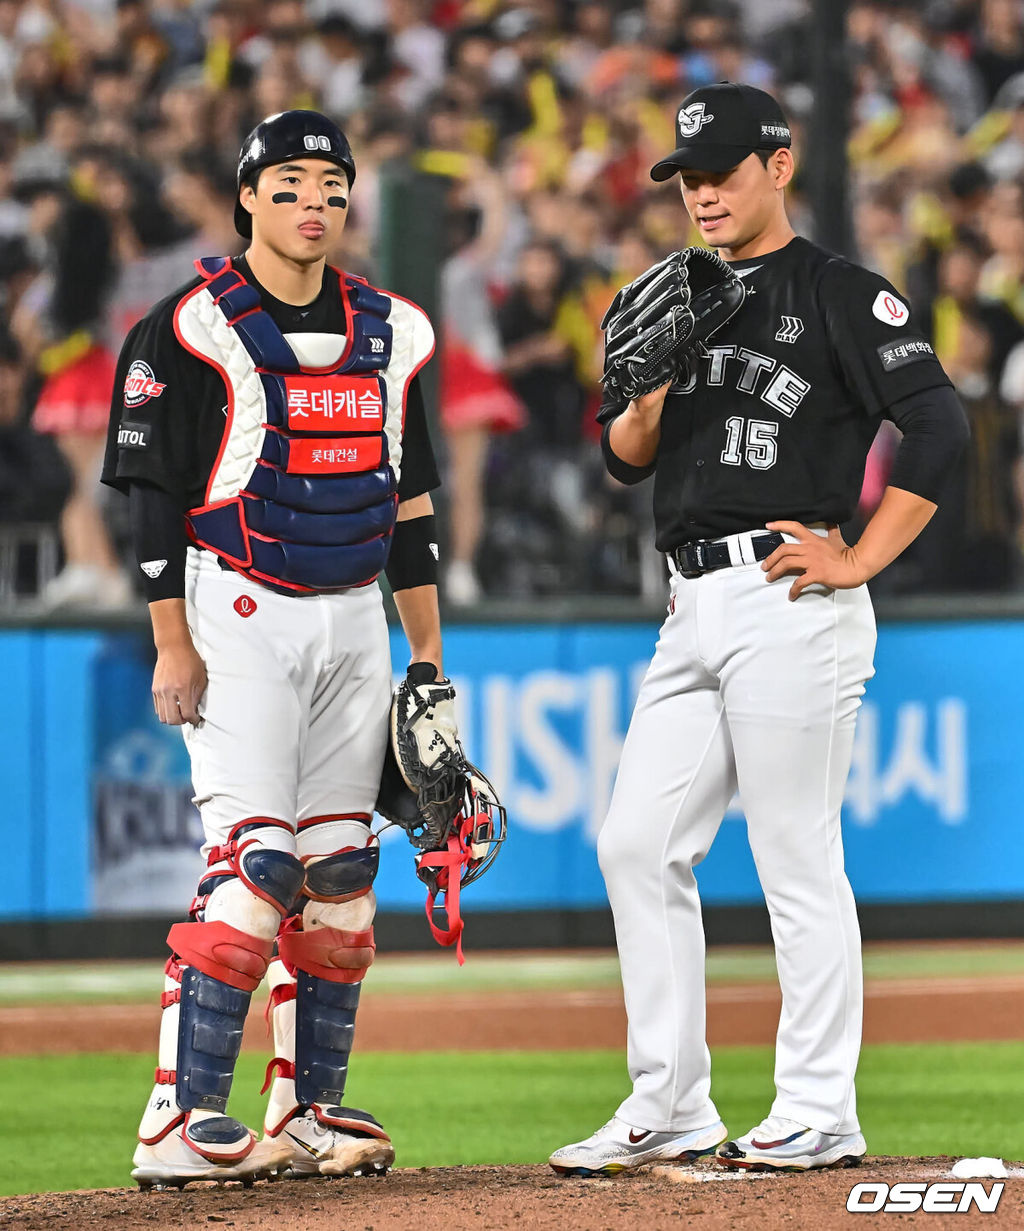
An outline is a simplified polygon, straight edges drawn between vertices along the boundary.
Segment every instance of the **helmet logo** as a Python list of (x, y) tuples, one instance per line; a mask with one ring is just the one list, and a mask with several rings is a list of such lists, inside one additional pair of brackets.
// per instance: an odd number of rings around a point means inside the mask
[(305, 148), (312, 151), (314, 150), (331, 151), (332, 148), (330, 139), (324, 135), (318, 135), (308, 134), (304, 136), (304, 144)]
[(677, 121), (681, 136), (688, 137), (696, 135), (706, 123), (711, 122), (714, 118), (713, 114), (705, 114), (705, 103), (701, 102), (679, 110)]

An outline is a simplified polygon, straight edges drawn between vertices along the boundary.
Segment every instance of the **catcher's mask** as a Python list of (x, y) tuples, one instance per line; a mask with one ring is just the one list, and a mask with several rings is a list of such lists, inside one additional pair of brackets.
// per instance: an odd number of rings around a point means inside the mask
[(468, 763), (469, 774), (464, 781), (460, 810), (451, 824), (448, 839), (448, 851), (459, 858), (436, 862), (434, 857), (442, 853), (436, 850), (424, 851), (416, 857), (418, 877), (426, 884), (432, 895), (449, 892), (451, 887), (451, 871), (457, 866), (459, 886), (464, 887), (479, 879), (492, 865), (506, 836), (507, 825), (506, 810), (499, 800), (493, 786), (480, 770)]

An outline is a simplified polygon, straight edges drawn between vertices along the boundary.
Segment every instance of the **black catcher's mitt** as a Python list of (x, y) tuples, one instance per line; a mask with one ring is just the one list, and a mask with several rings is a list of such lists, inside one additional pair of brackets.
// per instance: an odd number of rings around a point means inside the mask
[(692, 247), (673, 253), (618, 291), (601, 324), (605, 332), (605, 355), (604, 380), (606, 393), (623, 405), (670, 382), (687, 377), (694, 359), (703, 352), (703, 343), (738, 311), (747, 292), (743, 282), (723, 259), (703, 248)]

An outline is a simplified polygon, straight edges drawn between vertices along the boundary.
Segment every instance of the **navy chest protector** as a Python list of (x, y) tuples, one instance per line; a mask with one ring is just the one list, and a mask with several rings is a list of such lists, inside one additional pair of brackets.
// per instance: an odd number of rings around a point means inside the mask
[(207, 488), (205, 505), (188, 511), (187, 522), (193, 542), (216, 553), (226, 564), (272, 588), (294, 594), (332, 591), (368, 584), (382, 569), (387, 559), (397, 511), (397, 475), (389, 453), (400, 459), (402, 406), (389, 407), (387, 371), (392, 359), (392, 298), (337, 270), (345, 313), (343, 349), (323, 369), (303, 366), (285, 336), (262, 308), (258, 292), (224, 259), (205, 259), (195, 264), (205, 282), (182, 300), (173, 317), (176, 335), (184, 347), (216, 368), (224, 378), (228, 399), (224, 437)]

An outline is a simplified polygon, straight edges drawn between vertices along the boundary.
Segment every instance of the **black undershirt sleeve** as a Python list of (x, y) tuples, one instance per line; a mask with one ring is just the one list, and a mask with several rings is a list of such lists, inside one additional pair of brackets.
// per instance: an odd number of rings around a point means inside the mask
[(185, 566), (187, 542), (183, 512), (175, 498), (159, 487), (134, 479), (129, 486), (129, 507), (133, 547), (142, 575), (143, 590), (147, 603), (172, 598), (185, 598)]
[(947, 478), (968, 442), (970, 433), (965, 411), (953, 388), (943, 385), (913, 393), (890, 406), (886, 413), (904, 434), (888, 480), (889, 485), (908, 491), (937, 504)]
[(601, 446), (607, 470), (612, 477), (626, 485), (634, 485), (642, 481), (654, 473), (656, 466), (655, 462), (640, 467), (629, 464), (614, 453), (610, 441), (610, 432), (612, 424), (606, 422), (603, 427), (601, 439)]
[(422, 388), (418, 374), (412, 381), (408, 391), (403, 432), (403, 447), (401, 475), (398, 487), (399, 500), (404, 501), (436, 489), (441, 485), (428, 428)]

